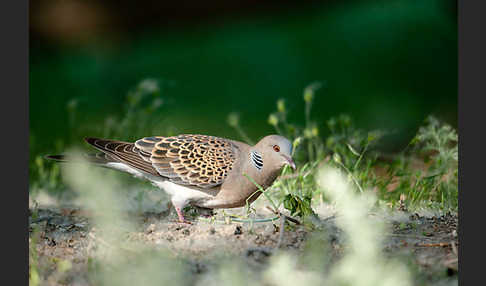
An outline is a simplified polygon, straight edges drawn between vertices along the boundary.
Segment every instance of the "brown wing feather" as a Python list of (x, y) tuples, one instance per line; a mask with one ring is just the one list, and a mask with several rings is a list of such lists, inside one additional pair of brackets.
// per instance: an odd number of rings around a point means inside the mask
[(236, 157), (231, 142), (225, 139), (212, 136), (187, 134), (183, 135), (168, 137), (146, 137), (135, 142), (135, 147), (140, 150), (140, 153), (144, 160), (148, 159), (159, 174), (178, 184), (193, 185), (205, 188), (210, 188), (221, 184), (227, 176), (229, 172), (232, 168)]
[(103, 139), (95, 138), (85, 138), (86, 142), (87, 142), (96, 148), (109, 156), (112, 160), (124, 163), (132, 167), (156, 176), (159, 176), (159, 174), (155, 168), (153, 167), (151, 162), (145, 160), (141, 154), (140, 156), (139, 150), (136, 148), (134, 143), (112, 140)]

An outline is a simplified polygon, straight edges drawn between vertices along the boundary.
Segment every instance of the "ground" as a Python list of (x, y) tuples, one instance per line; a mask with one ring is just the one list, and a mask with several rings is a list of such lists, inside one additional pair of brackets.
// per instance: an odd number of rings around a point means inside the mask
[[(233, 255), (244, 260), (249, 268), (261, 272), (268, 263), (270, 257), (281, 251), (288, 251), (296, 255), (302, 252), (309, 238), (317, 229), (287, 221), (282, 232), (282, 221), (252, 223), (221, 220), (221, 211), (217, 212), (217, 220), (212, 222), (208, 219), (194, 218), (192, 224), (178, 224), (173, 210), (166, 209), (162, 211), (127, 212), (128, 216), (135, 217), (135, 230), (126, 233), (122, 240), (141, 243), (154, 249), (167, 250), (171, 256), (179, 258), (189, 265), (188, 269), (194, 281), (215, 267), (213, 262), (222, 252), (227, 256)], [(37, 253), (37, 270), (41, 279), (40, 285), (93, 285), (94, 281), (90, 277), (92, 254), (98, 248), (108, 249), (118, 247), (104, 240), (100, 230), (92, 225), (92, 214), (78, 207), (39, 207), (30, 209), (29, 227), (30, 241), (36, 238), (35, 249)], [(458, 216), (449, 213), (440, 215), (411, 213), (404, 211), (397, 211), (388, 216), (376, 215), (377, 219), (386, 220), (391, 227), (384, 240), (383, 250), (386, 255), (408, 257), (415, 270), (414, 285), (457, 285), (458, 258), (457, 254), (458, 238), (457, 234)], [(324, 230), (331, 245), (333, 256), (338, 257), (345, 247), (340, 230), (334, 225), (335, 215), (330, 211), (318, 212), (319, 216), (314, 223), (318, 229)], [(59, 261), (69, 261), (67, 270), (63, 274), (59, 272)], [(260, 216), (275, 217), (270, 211), (259, 209)], [(132, 249), (120, 247), (122, 252), (129, 256)], [(225, 213), (243, 213), (243, 209), (225, 211)]]

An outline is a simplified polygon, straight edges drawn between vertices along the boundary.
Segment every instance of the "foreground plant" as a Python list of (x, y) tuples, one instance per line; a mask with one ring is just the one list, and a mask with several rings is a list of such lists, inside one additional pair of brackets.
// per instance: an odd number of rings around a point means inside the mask
[(354, 186), (347, 175), (338, 169), (326, 167), (319, 171), (318, 181), (319, 185), (330, 197), (337, 210), (336, 225), (344, 231), (347, 248), (343, 258), (334, 266), (329, 275), (330, 285), (411, 285), (411, 277), (406, 267), (398, 262), (385, 258), (382, 253), (382, 241), (384, 237), (385, 225), (379, 221), (369, 218), (369, 212), (376, 203), (376, 199), (372, 192), (357, 193)]

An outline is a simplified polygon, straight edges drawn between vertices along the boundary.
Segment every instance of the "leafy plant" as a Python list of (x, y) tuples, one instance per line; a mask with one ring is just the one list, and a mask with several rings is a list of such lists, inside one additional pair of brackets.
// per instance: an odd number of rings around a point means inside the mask
[[(313, 213), (312, 203), (327, 201), (326, 194), (319, 190), (314, 183), (315, 170), (322, 164), (328, 164), (342, 169), (360, 193), (370, 190), (377, 192), (380, 200), (392, 207), (403, 209), (425, 206), (451, 210), (457, 210), (457, 161), (458, 157), (457, 146), (457, 134), (451, 126), (442, 123), (433, 117), (428, 117), (416, 135), (402, 152), (391, 157), (384, 156), (377, 147), (387, 132), (382, 130), (365, 131), (356, 127), (350, 115), (341, 114), (328, 120), (325, 124), (328, 136), (323, 140), (318, 124), (311, 120), (311, 109), (315, 93), (322, 86), (315, 82), (304, 89), (303, 96), (305, 103), (305, 127), (288, 122), (285, 99), (279, 99), (276, 104), (277, 110), (269, 115), (268, 122), (277, 132), (293, 141), (293, 156), (299, 168), (294, 172), (287, 168), (283, 170), (281, 175), (272, 186), (268, 194), (293, 215), (305, 217)], [(239, 115), (234, 113), (228, 116), (228, 124), (236, 129), (242, 138), (249, 143), (253, 142), (244, 132), (239, 123)], [(417, 163), (428, 166), (425, 168), (417, 168)]]
[(310, 215), (314, 213), (311, 207), (311, 201), (312, 197), (308, 196), (304, 196), (303, 200), (299, 196), (295, 196), (291, 194), (287, 194), (284, 198), (283, 203), (285, 209), (289, 210), (292, 217), (294, 215), (302, 217)]
[[(430, 116), (426, 118), (424, 126), (420, 127), (416, 135), (410, 142), (411, 150), (409, 156), (402, 156), (399, 160), (405, 162), (399, 162), (396, 168), (391, 171), (392, 175), (399, 177), (399, 184), (397, 191), (407, 194), (411, 203), (429, 207), (437, 207), (444, 210), (457, 210), (458, 186), (458, 136), (456, 131), (449, 125), (439, 121), (436, 117)], [(422, 167), (419, 169), (411, 167), (412, 164), (417, 164), (417, 161), (422, 163)]]

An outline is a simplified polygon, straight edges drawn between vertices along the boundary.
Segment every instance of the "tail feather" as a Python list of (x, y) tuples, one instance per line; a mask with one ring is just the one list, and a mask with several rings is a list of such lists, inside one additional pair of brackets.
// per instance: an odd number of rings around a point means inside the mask
[[(142, 171), (156, 176), (160, 175), (150, 162), (148, 162), (140, 156), (135, 147), (134, 143), (99, 138), (87, 137), (85, 141), (100, 151), (102, 152), (91, 154), (83, 154), (84, 159), (99, 166), (120, 170), (119, 168), (114, 168), (112, 163), (120, 163), (125, 165), (129, 168), (123, 171), (130, 173), (128, 169), (132, 168), (138, 171)], [(49, 155), (44, 158), (60, 162), (73, 162), (80, 161), (79, 157), (67, 155)]]
[[(107, 155), (101, 152), (97, 153), (93, 153), (85, 154), (84, 153), (82, 158), (90, 163), (104, 165), (110, 162), (114, 162), (114, 160), (110, 159)], [(56, 155), (47, 155), (43, 158), (54, 161), (59, 162), (74, 162), (79, 161), (80, 158), (76, 156), (63, 154), (60, 154)]]

